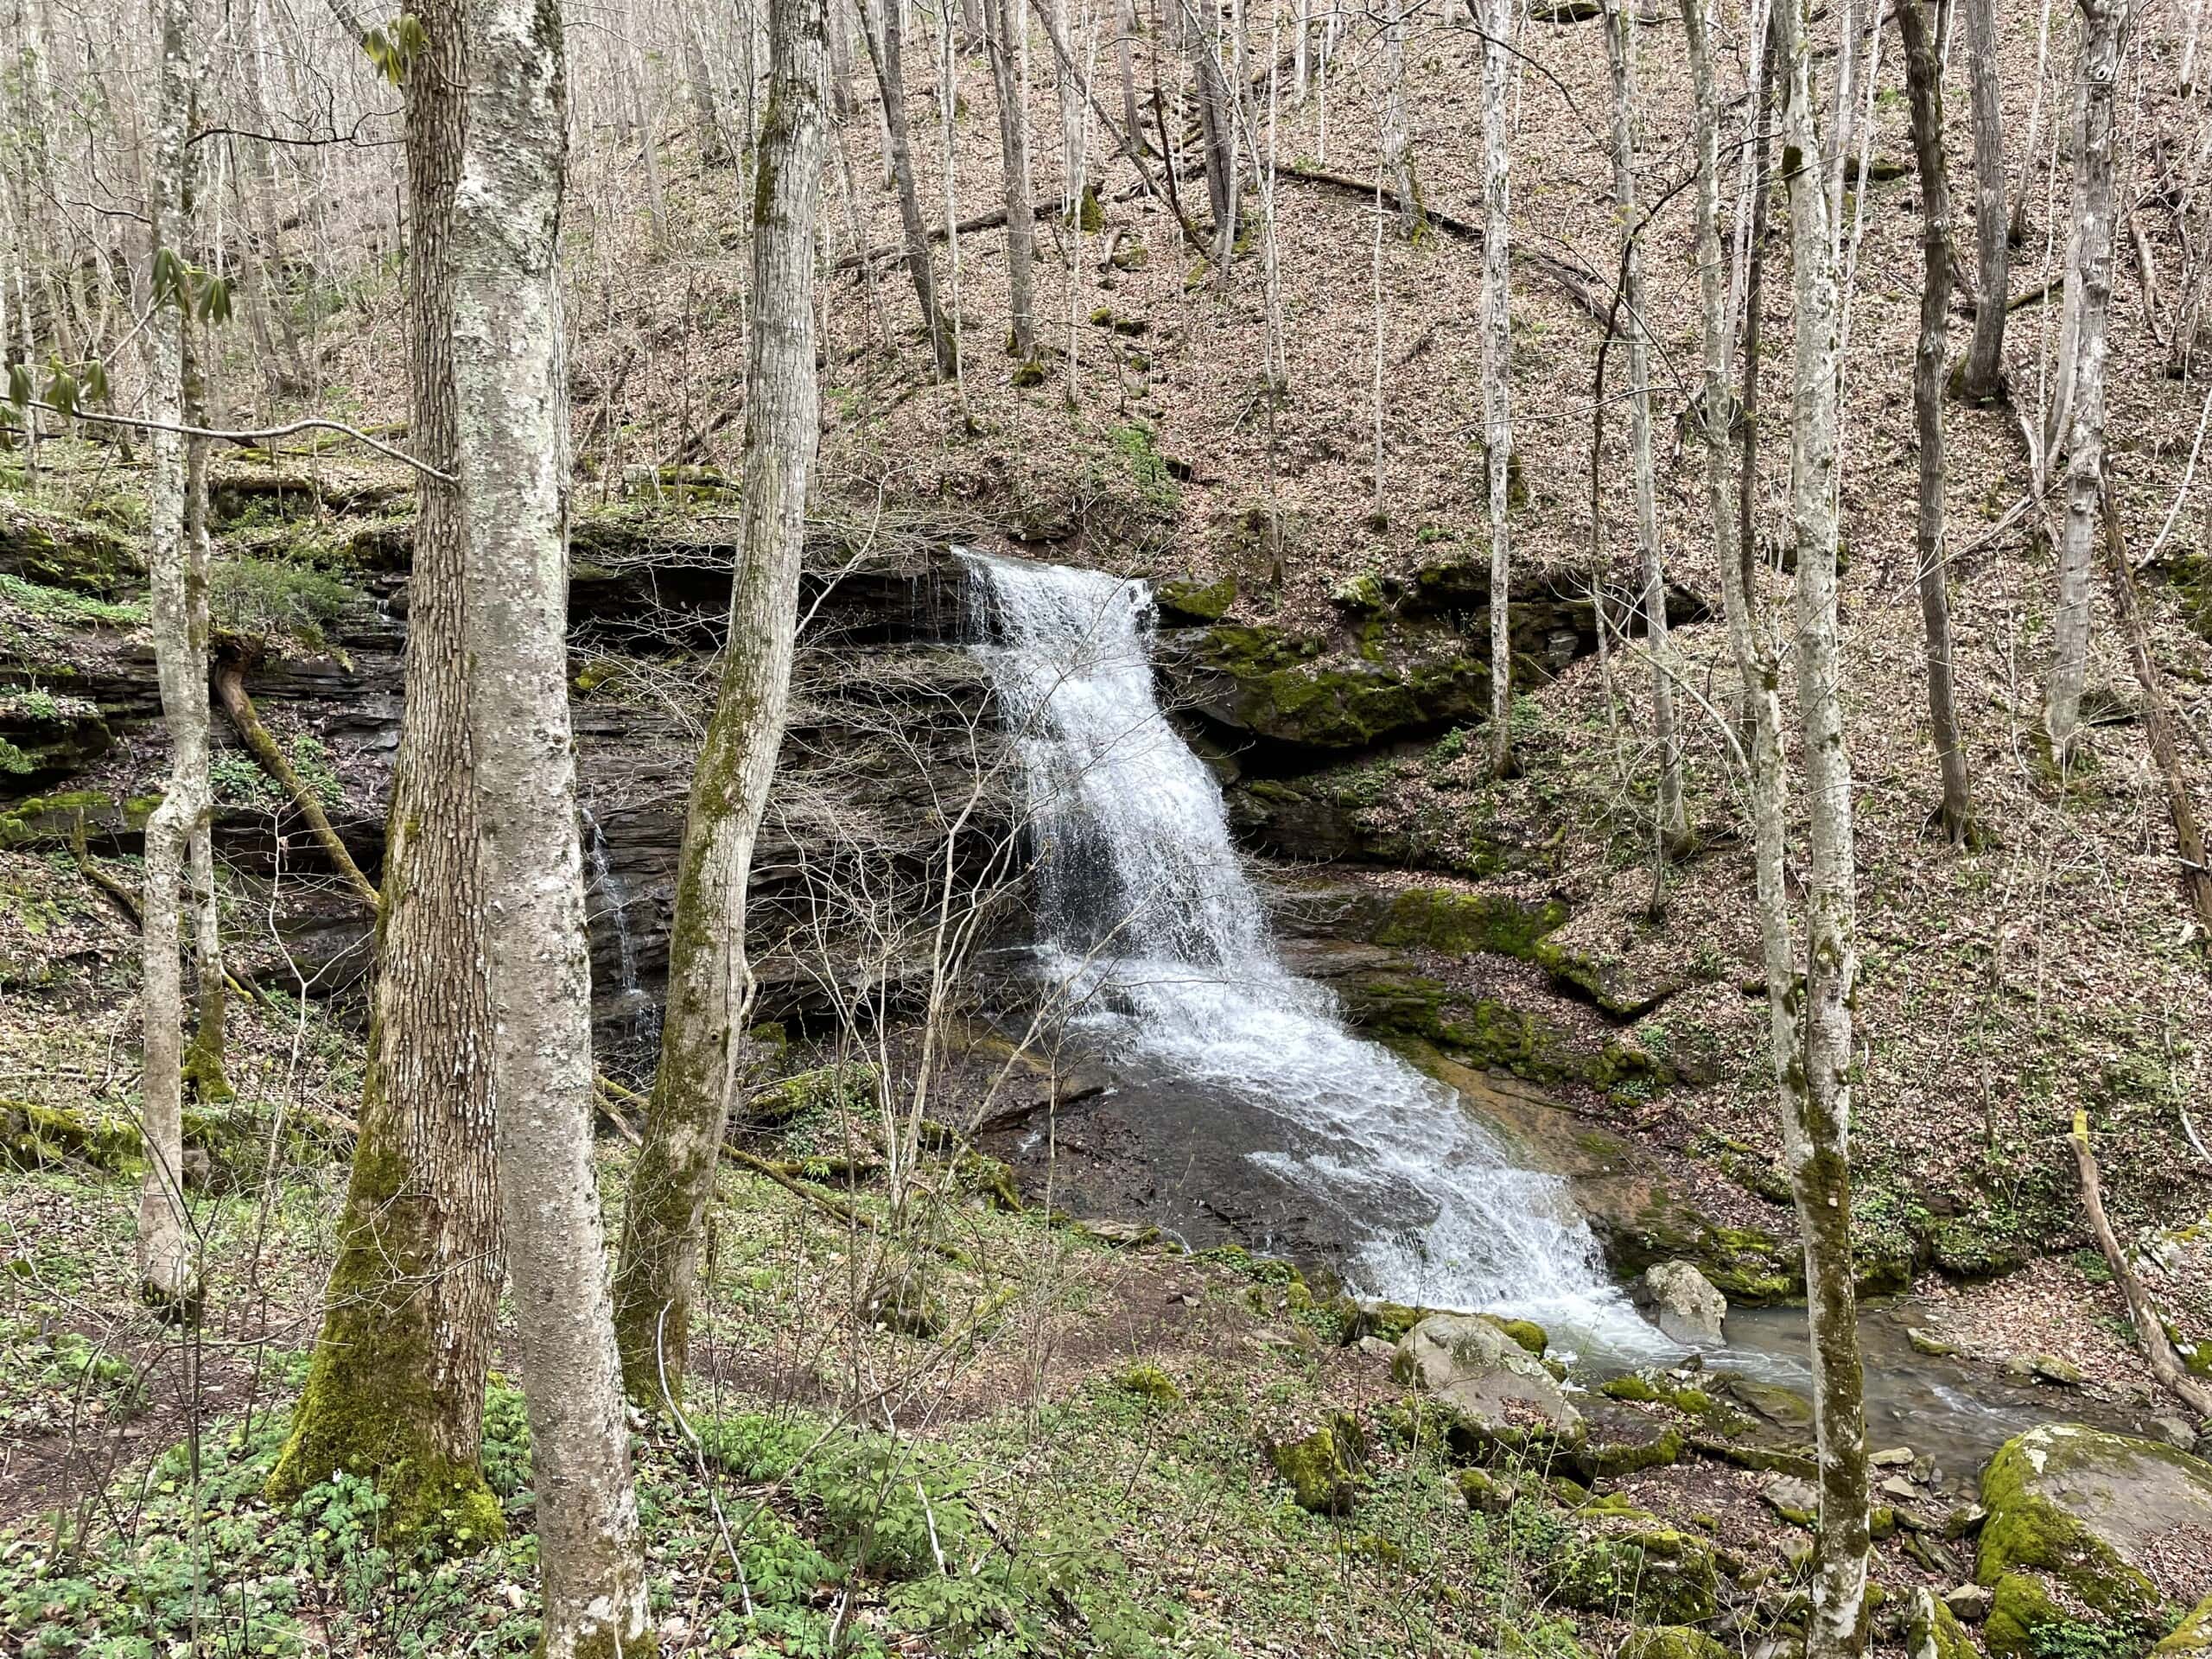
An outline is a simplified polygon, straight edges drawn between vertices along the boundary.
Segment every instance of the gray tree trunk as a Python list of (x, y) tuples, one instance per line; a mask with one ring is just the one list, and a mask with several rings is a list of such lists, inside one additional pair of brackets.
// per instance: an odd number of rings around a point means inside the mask
[(985, 38), (995, 86), (1002, 156), (1010, 316), (1008, 350), (1024, 365), (1035, 361), (1037, 353), (1033, 293), (1034, 240), (1033, 200), (1029, 156), (1027, 109), (1009, 0), (983, 0)]
[[(284, 1502), (342, 1470), (372, 1476), (389, 1501), (384, 1521), (395, 1537), (483, 1543), (505, 1532), (504, 1513), (480, 1472), (483, 1397), (503, 1273), (488, 1055), (493, 1035), (482, 965), (486, 945), (474, 795), (454, 783), (468, 772), (468, 717), (461, 499), (454, 486), (423, 477), (409, 582), (404, 705), (381, 879), (371, 1036), (353, 1162), (319, 1334), (270, 1495)], [(467, 70), (459, 0), (415, 0), (423, 40), (404, 86), (409, 238), (405, 266), (411, 447), (423, 461), (450, 477), (459, 472), (453, 361), (452, 223), (461, 165)]]
[(1514, 0), (1488, 0), (1483, 67), (1483, 124), (1484, 169), (1483, 334), (1484, 403), (1491, 542), (1491, 685), (1490, 763), (1493, 775), (1503, 777), (1511, 767), (1510, 707), (1511, 664), (1510, 620), (1510, 505), (1512, 434), (1510, 387), (1510, 139), (1508, 108), (1513, 64), (1509, 48)]
[(1848, 1164), (1855, 897), (1850, 767), (1840, 718), (1836, 605), (1837, 278), (1828, 195), (1812, 161), (1821, 154), (1814, 109), (1810, 55), (1797, 0), (1777, 10), (1784, 87), (1783, 160), (1790, 206), (1795, 326), (1791, 443), (1792, 523), (1796, 559), (1796, 668), (1810, 827), (1806, 886), (1805, 968), (1801, 987), (1788, 965), (1769, 961), (1770, 999), (1787, 1007), (1797, 988), (1799, 1042), (1776, 1049), (1784, 1152), (1804, 1244), (1821, 1498), (1807, 1637), (1807, 1659), (1856, 1659), (1866, 1644), (1869, 1518), (1862, 1375), (1857, 1331)]
[(1929, 711), (1942, 787), (1940, 821), (1954, 841), (1963, 842), (1971, 830), (1972, 806), (1954, 693), (1944, 500), (1946, 463), (1943, 384), (1948, 347), (1948, 317), (1953, 282), (1949, 202), (1942, 144), (1943, 111), (1937, 44), (1920, 0), (1895, 0), (1905, 52), (1912, 134), (1923, 194), (1923, 283), (1913, 380), (1918, 442), (1917, 582), (1923, 614)]
[(1404, 85), (1407, 28), (1404, 0), (1388, 0), (1382, 29), (1383, 53), (1383, 96), (1381, 125), (1382, 155), (1398, 203), (1399, 235), (1410, 241), (1418, 236), (1425, 222), (1415, 181), (1410, 138), (1408, 131)]
[(1663, 564), (1657, 524), (1649, 377), (1649, 353), (1643, 267), (1643, 219), (1635, 176), (1637, 130), (1636, 52), (1637, 25), (1630, 0), (1609, 0), (1605, 17), (1613, 89), (1611, 119), (1616, 210), (1624, 242), (1621, 267), (1623, 309), (1625, 317), (1629, 382), (1627, 391), (1643, 607), (1653, 672), (1653, 721), (1661, 766), (1656, 810), (1661, 841), (1670, 851), (1681, 849), (1688, 840), (1669, 665)]
[(957, 372), (957, 346), (938, 301), (926, 225), (923, 216), (912, 162), (910, 129), (905, 105), (900, 0), (881, 0), (880, 10), (872, 20), (864, 0), (861, 11), (865, 40), (880, 91), (890, 168), (896, 187), (908, 270), (915, 289), (939, 379), (952, 379)]
[(2104, 457), (2105, 376), (2114, 225), (2114, 105), (2116, 80), (2127, 18), (2126, 0), (2082, 0), (2083, 37), (2075, 199), (2073, 296), (2071, 374), (2068, 403), (2066, 499), (2053, 630), (2054, 652), (2046, 693), (2046, 728), (2055, 758), (2064, 758), (2078, 737), (2080, 704), (2086, 671), (2090, 619), (2090, 591)]
[(137, 1251), (142, 1292), (148, 1303), (172, 1316), (197, 1319), (201, 1288), (182, 1186), (183, 992), (181, 956), (182, 875), (190, 843), (212, 812), (207, 690), (208, 617), (204, 544), (187, 533), (187, 468), (184, 441), (174, 429), (183, 423), (184, 334), (189, 300), (181, 290), (194, 153), (186, 145), (195, 79), (188, 0), (163, 0), (158, 15), (161, 48), (149, 196), (153, 285), (145, 346), (149, 418), (169, 429), (153, 432), (149, 491), (150, 613), (158, 682), (170, 751), (168, 780), (145, 830), (143, 902), (142, 1121), (147, 1161), (137, 1207)]
[(753, 847), (783, 734), (793, 653), (807, 493), (818, 435), (812, 276), (824, 124), (820, 92), (827, 27), (823, 0), (771, 0), (770, 88), (760, 149), (765, 186), (755, 196), (742, 519), (722, 679), (695, 776), (680, 860), (661, 1056), (648, 1122), (626, 1201), (615, 1303), (626, 1382), (632, 1398), (654, 1407), (681, 1402), (697, 1248), (734, 1090), (751, 977), (745, 949), (746, 897)]
[(1978, 267), (1978, 295), (1974, 328), (1963, 370), (1961, 388), (1966, 397), (1980, 402), (1995, 398), (1999, 390), (2009, 286), (2009, 264), (2003, 136), (1994, 0), (1964, 0), (1968, 50), (1968, 72), (1973, 121)]
[(647, 1623), (643, 1561), (594, 1160), (590, 983), (566, 659), (568, 419), (557, 266), (568, 107), (562, 22), (554, 0), (467, 0), (469, 86), (461, 180), (455, 207), (454, 359), (466, 554), (464, 586), (471, 760), (480, 838), (499, 1194), (530, 1427), (543, 1583), (543, 1652), (550, 1659), (645, 1648)]

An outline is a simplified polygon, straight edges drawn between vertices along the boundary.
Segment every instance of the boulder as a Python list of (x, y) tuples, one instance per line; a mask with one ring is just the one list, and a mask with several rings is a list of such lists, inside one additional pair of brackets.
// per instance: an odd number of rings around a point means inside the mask
[(1977, 1649), (1945, 1599), (1938, 1599), (1926, 1586), (1918, 1586), (1913, 1592), (1905, 1645), (1910, 1659), (1980, 1659)]
[(1711, 1548), (1690, 1535), (1656, 1522), (1655, 1517), (1630, 1512), (1618, 1523), (1569, 1538), (1534, 1566), (1543, 1586), (1561, 1606), (1622, 1619), (1637, 1626), (1692, 1625), (1714, 1617), (1718, 1609), (1718, 1567)]
[(1633, 1290), (1635, 1303), (1669, 1339), (1692, 1345), (1717, 1345), (1723, 1341), (1722, 1325), (1728, 1306), (1725, 1297), (1695, 1267), (1683, 1261), (1661, 1262), (1648, 1268)]
[(1272, 1443), (1268, 1448), (1270, 1462), (1292, 1489), (1297, 1505), (1313, 1513), (1342, 1516), (1350, 1513), (1357, 1498), (1356, 1467), (1363, 1459), (1363, 1446), (1357, 1422), (1345, 1414), (1338, 1414), (1302, 1436)]
[(1401, 1338), (1392, 1363), (1395, 1380), (1426, 1390), (1478, 1438), (1524, 1437), (1533, 1429), (1554, 1437), (1579, 1437), (1582, 1420), (1541, 1360), (1492, 1322), (1473, 1315), (1435, 1314), (1421, 1320)]
[(1731, 1650), (1714, 1637), (1688, 1625), (1647, 1626), (1630, 1632), (1618, 1651), (1618, 1659), (1728, 1659)]
[(2212, 1595), (2209, 1595), (2153, 1649), (2152, 1659), (2201, 1659), (2202, 1656), (2212, 1654)]
[(1982, 1501), (1988, 1512), (1980, 1541), (1976, 1580), (1992, 1592), (1992, 1607), (1985, 1629), (1987, 1648), (1998, 1659), (2017, 1659), (2035, 1650), (2037, 1630), (2081, 1618), (2079, 1608), (2106, 1626), (2141, 1637), (2159, 1632), (2176, 1611), (2172, 1600), (2193, 1600), (2212, 1591), (2211, 1573), (2167, 1559), (2172, 1540), (2190, 1533), (2212, 1534), (2212, 1465), (2169, 1446), (2077, 1425), (2047, 1425), (2031, 1430), (2000, 1447), (1982, 1478)]

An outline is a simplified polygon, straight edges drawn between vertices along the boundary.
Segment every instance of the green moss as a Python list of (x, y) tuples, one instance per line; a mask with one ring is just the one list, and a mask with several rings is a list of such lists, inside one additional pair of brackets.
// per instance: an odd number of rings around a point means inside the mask
[(122, 1172), (136, 1163), (143, 1142), (135, 1125), (126, 1121), (95, 1118), (29, 1101), (0, 1099), (0, 1162), (18, 1169), (42, 1168), (74, 1161), (111, 1173)]
[(2199, 1656), (2212, 1652), (2212, 1595), (2208, 1595), (2154, 1649), (2155, 1659), (2196, 1659)]
[(1631, 1374), (1610, 1379), (1601, 1384), (1599, 1390), (1602, 1395), (1618, 1401), (1641, 1403), (1657, 1403), (1667, 1397), (1649, 1381), (1639, 1375)]
[(100, 601), (112, 601), (143, 582), (146, 572), (130, 539), (111, 524), (49, 512), (0, 512), (0, 574)]
[(1626, 1620), (1637, 1625), (1694, 1624), (1716, 1616), (1719, 1574), (1713, 1551), (1699, 1540), (1671, 1528), (1657, 1527), (1638, 1530), (1588, 1535), (1569, 1541), (1547, 1559), (1533, 1563), (1535, 1572), (1561, 1605)]
[(1418, 887), (1400, 890), (1392, 899), (1389, 913), (1375, 935), (1377, 944), (1421, 947), (1453, 955), (1487, 953), (1531, 961), (1540, 940), (1565, 923), (1570, 912), (1564, 901), (1554, 899), (1535, 906), (1485, 894), (1467, 893), (1449, 888)]
[(1269, 1458), (1279, 1474), (1290, 1484), (1299, 1507), (1314, 1513), (1340, 1515), (1350, 1514), (1357, 1497), (1353, 1471), (1338, 1433), (1346, 1421), (1340, 1415), (1296, 1440), (1275, 1443), (1268, 1448)]
[(1164, 582), (1155, 591), (1160, 608), (1173, 616), (1206, 622), (1218, 621), (1236, 603), (1238, 590), (1236, 578), (1232, 574), (1203, 585), (1190, 580)]
[(1478, 1316), (1514, 1340), (1526, 1352), (1542, 1357), (1548, 1345), (1548, 1334), (1543, 1326), (1533, 1321), (1485, 1313)]
[(1578, 1467), (1592, 1480), (1616, 1478), (1650, 1468), (1669, 1466), (1680, 1461), (1688, 1446), (1687, 1438), (1679, 1427), (1669, 1425), (1649, 1440), (1606, 1440), (1592, 1438), (1576, 1453)]
[(1617, 1659), (1727, 1659), (1731, 1651), (1714, 1637), (1687, 1625), (1656, 1625), (1630, 1630), (1618, 1650)]
[(1113, 1380), (1116, 1388), (1155, 1406), (1166, 1406), (1179, 1403), (1183, 1398), (1182, 1391), (1162, 1370), (1154, 1364), (1139, 1363), (1118, 1374)]

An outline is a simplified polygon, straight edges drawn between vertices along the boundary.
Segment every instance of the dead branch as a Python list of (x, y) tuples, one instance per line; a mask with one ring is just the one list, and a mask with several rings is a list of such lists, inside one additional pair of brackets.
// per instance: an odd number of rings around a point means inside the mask
[(2212, 1417), (2212, 1387), (2190, 1376), (2177, 1354), (2158, 1309), (2122, 1251), (2102, 1205), (2098, 1166), (2089, 1143), (2087, 1111), (2077, 1110), (2069, 1141), (2075, 1155), (2084, 1205), (2109, 1269), (2125, 1294), (2138, 1338), (2154, 1376), (2172, 1395), (2199, 1417)]
[(240, 652), (226, 651), (217, 658), (213, 679), (218, 696), (232, 722), (262, 769), (285, 791), (294, 807), (303, 816), (324, 855), (353, 893), (372, 913), (380, 901), (378, 889), (361, 871), (332, 824), (319, 798), (302, 780), (258, 716), (244, 683), (245, 661)]

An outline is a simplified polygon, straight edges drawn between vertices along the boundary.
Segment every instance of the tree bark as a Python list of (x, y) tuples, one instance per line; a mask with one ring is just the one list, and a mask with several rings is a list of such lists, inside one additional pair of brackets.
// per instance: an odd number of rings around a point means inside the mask
[(1607, 47), (1614, 92), (1611, 113), (1615, 207), (1624, 243), (1621, 268), (1623, 309), (1627, 313), (1628, 403), (1646, 640), (1653, 667), (1653, 732), (1660, 751), (1660, 774), (1656, 810), (1660, 840), (1669, 852), (1681, 850), (1688, 841), (1669, 666), (1663, 565), (1657, 524), (1649, 379), (1649, 354), (1643, 264), (1643, 221), (1636, 184), (1636, 20), (1629, 0), (1608, 0), (1605, 14)]
[[(1797, 1046), (1776, 1049), (1785, 1157), (1804, 1244), (1821, 1497), (1806, 1659), (1856, 1659), (1866, 1645), (1869, 1502), (1861, 1363), (1857, 1332), (1849, 1181), (1850, 1074), (1855, 950), (1855, 898), (1850, 765), (1841, 723), (1837, 643), (1835, 476), (1837, 375), (1836, 252), (1814, 110), (1810, 55), (1797, 0), (1777, 8), (1785, 93), (1783, 167), (1790, 207), (1795, 324), (1790, 494), (1796, 560), (1796, 669), (1810, 827), (1805, 905), (1806, 959)], [(1790, 1001), (1791, 977), (1770, 978), (1770, 997)]]
[(1791, 0), (1775, 0), (1769, 14), (1769, 34), (1756, 110), (1751, 212), (1745, 257), (1738, 495), (1738, 553), (1740, 581), (1746, 595), (1754, 594), (1758, 558), (1758, 512), (1760, 436), (1758, 400), (1764, 301), (1764, 250), (1770, 223), (1771, 148), (1769, 128), (1777, 80), (1781, 25), (1778, 15)]
[(1976, 188), (1975, 202), (1978, 263), (1975, 325), (1962, 372), (1961, 389), (1967, 397), (1985, 403), (1999, 396), (2002, 380), (2002, 359), (2009, 289), (2009, 249), (1994, 0), (1965, 0)]
[(1228, 92), (1219, 60), (1221, 25), (1216, 0), (1204, 0), (1207, 15), (1189, 34), (1197, 79), (1205, 175), (1214, 227), (1211, 254), (1218, 283), (1225, 287), (1238, 229), (1240, 178)]
[[(212, 775), (207, 810), (192, 830), (187, 850), (194, 921), (194, 1017), (192, 1034), (182, 1060), (182, 1083), (195, 1101), (204, 1104), (233, 1098), (225, 1070), (226, 993), (212, 841)], [(185, 512), (183, 527), (188, 566), (198, 569), (204, 584), (212, 558), (208, 531), (208, 439), (188, 438), (185, 442)], [(181, 406), (186, 425), (206, 426), (205, 353), (190, 318), (183, 323)]]
[(2190, 1376), (2177, 1354), (2161, 1314), (2126, 1255), (2112, 1227), (2102, 1204), (2098, 1166), (2090, 1145), (2087, 1111), (2077, 1109), (2069, 1141), (2075, 1160), (2080, 1188), (2094, 1236), (2113, 1278), (2122, 1287), (2138, 1340), (2156, 1380), (2196, 1417), (2212, 1417), (2212, 1385)]
[(1490, 763), (1493, 776), (1504, 777), (1512, 766), (1510, 724), (1511, 664), (1510, 620), (1510, 507), (1512, 435), (1510, 386), (1510, 137), (1507, 118), (1512, 67), (1510, 47), (1513, 0), (1489, 0), (1483, 63), (1483, 114), (1484, 194), (1482, 372), (1491, 539), (1491, 705)]
[[(383, 865), (372, 1011), (357, 1140), (320, 1331), (286, 1446), (270, 1483), (272, 1497), (285, 1501), (342, 1470), (372, 1476), (390, 1501), (385, 1521), (394, 1535), (476, 1545), (503, 1535), (504, 1516), (480, 1470), (483, 1400), (502, 1272), (488, 1053), (493, 1032), (481, 963), (486, 948), (475, 801), (468, 786), (468, 712), (460, 497), (453, 484), (422, 478), (410, 572), (403, 714)], [(459, 0), (416, 0), (423, 40), (404, 88), (410, 238), (406, 266), (410, 441), (417, 455), (450, 480), (458, 474), (451, 238), (463, 138), (467, 67)], [(357, 869), (348, 883), (373, 906), (378, 893)], [(250, 747), (259, 723), (237, 683)], [(234, 677), (218, 671), (226, 705)]]
[(2067, 492), (2053, 628), (2054, 653), (2047, 686), (2045, 725), (2055, 760), (2063, 762), (2077, 738), (2090, 625), (2090, 585), (2103, 473), (2107, 329), (2111, 297), (2114, 210), (2114, 105), (2116, 81), (2127, 15), (2126, 0), (2080, 0), (2084, 23), (2074, 230), (2072, 368), (2068, 422)]
[(186, 145), (195, 78), (187, 0), (162, 0), (154, 154), (149, 177), (152, 289), (145, 347), (149, 416), (171, 429), (153, 432), (149, 493), (150, 613), (160, 693), (170, 750), (168, 780), (144, 832), (142, 1122), (147, 1160), (138, 1202), (137, 1249), (142, 1294), (149, 1304), (171, 1317), (196, 1321), (202, 1294), (182, 1185), (182, 1061), (181, 889), (189, 844), (212, 813), (207, 680), (208, 619), (204, 546), (188, 533), (185, 442), (174, 429), (181, 424), (188, 296), (181, 289), (194, 153)]
[(466, 0), (470, 74), (461, 178), (454, 213), (454, 363), (464, 533), (464, 596), (470, 752), (480, 852), (500, 1211), (512, 1281), (518, 1344), (531, 1431), (546, 1659), (645, 1649), (647, 1623), (643, 1560), (594, 1159), (590, 977), (566, 659), (568, 404), (559, 308), (558, 240), (565, 168), (567, 93), (562, 22), (556, 0)]
[[(734, 1090), (751, 977), (745, 946), (746, 897), (753, 851), (784, 730), (793, 653), (807, 491), (817, 446), (818, 404), (812, 305), (817, 208), (824, 124), (819, 94), (826, 23), (823, 0), (772, 0), (771, 85), (760, 146), (766, 186), (756, 194), (753, 246), (753, 319), (747, 379), (747, 431), (741, 543), (721, 684), (696, 772), (680, 859), (661, 1056), (642, 1147), (630, 1183), (614, 1299), (625, 1377), (631, 1398), (652, 1407), (681, 1405), (698, 1242)], [(995, 34), (1005, 22), (1004, 0), (992, 0), (986, 27)]]
[(1411, 143), (1407, 127), (1404, 84), (1406, 32), (1405, 0), (1389, 0), (1382, 23), (1383, 68), (1383, 99), (1381, 126), (1382, 151), (1398, 202), (1398, 233), (1407, 240), (1416, 239), (1423, 227), (1423, 217), (1415, 182)]
[(1738, 679), (1733, 723), (1740, 730), (1745, 727), (1758, 670), (1751, 641), (1751, 593), (1737, 550), (1738, 519), (1729, 492), (1731, 429), (1737, 408), (1728, 378), (1731, 357), (1719, 218), (1719, 114), (1710, 43), (1712, 0), (1682, 0), (1682, 14), (1693, 90), (1693, 139), (1695, 154), (1695, 246), (1700, 283), (1704, 378), (1696, 415), (1706, 452), (1706, 496), (1714, 551)]
[(1006, 215), (1010, 321), (1008, 348), (1020, 364), (1033, 363), (1038, 356), (1033, 295), (1034, 227), (1026, 105), (1012, 22), (1010, 0), (983, 0), (985, 38), (997, 95)]
[(1972, 802), (1954, 694), (1944, 500), (1946, 471), (1944, 386), (1952, 279), (1949, 200), (1942, 143), (1942, 69), (1922, 0), (1896, 0), (1895, 9), (1905, 51), (1911, 130), (1922, 190), (1923, 280), (1913, 381), (1918, 443), (1917, 582), (1923, 611), (1929, 711), (1941, 783), (1940, 822), (1954, 842), (1963, 844), (1972, 830)]
[(939, 304), (929, 245), (929, 232), (922, 213), (912, 158), (911, 138), (904, 95), (900, 0), (881, 0), (880, 13), (872, 20), (863, 0), (861, 16), (865, 41), (880, 91), (890, 165), (897, 192), (907, 263), (939, 380), (953, 378), (957, 371), (957, 346)]

